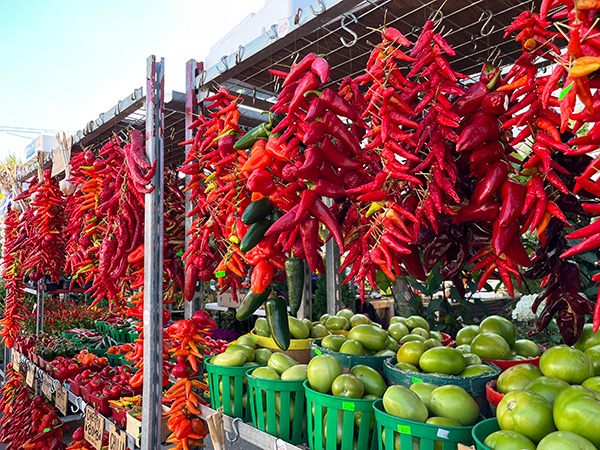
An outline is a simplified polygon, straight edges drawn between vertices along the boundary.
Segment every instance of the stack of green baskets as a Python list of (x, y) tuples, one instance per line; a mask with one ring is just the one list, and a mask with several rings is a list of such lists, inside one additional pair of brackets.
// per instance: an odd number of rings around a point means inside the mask
[(259, 429), (293, 444), (299, 444), (307, 442), (306, 423), (306, 400), (304, 388), (304, 380), (293, 381), (281, 380), (270, 380), (255, 377), (251, 375), (255, 367), (247, 371), (248, 383), (248, 397), (254, 426)]
[(468, 446), (473, 444), (472, 432), (474, 427), (447, 427), (422, 423), (399, 418), (386, 413), (384, 409), (382, 399), (374, 401), (373, 407), (376, 421), (379, 450), (392, 450), (400, 448), (427, 450), (456, 450), (459, 443)]
[[(204, 367), (208, 377), (208, 382), (210, 393), (210, 399), (212, 408), (216, 409), (222, 407), (225, 414), (236, 418), (240, 418), (245, 422), (251, 421), (251, 416), (250, 405), (247, 400), (247, 383), (246, 374), (249, 369), (249, 366), (233, 367), (215, 365), (210, 363), (212, 357), (204, 362)], [(252, 368), (261, 367), (257, 365)]]
[(500, 427), (497, 418), (492, 418), (481, 422), (477, 424), (473, 427), (472, 434), (477, 450), (492, 450), (483, 444), (483, 443), (488, 436), (493, 433), (500, 430)]
[[(376, 436), (371, 427), (374, 412), (372, 407), (375, 400), (351, 399), (324, 394), (311, 389), (307, 380), (304, 384), (307, 403), (308, 428), (307, 430), (310, 450), (350, 450), (357, 449), (376, 450)], [(356, 419), (360, 413), (360, 422)], [(361, 425), (355, 427), (356, 422)]]

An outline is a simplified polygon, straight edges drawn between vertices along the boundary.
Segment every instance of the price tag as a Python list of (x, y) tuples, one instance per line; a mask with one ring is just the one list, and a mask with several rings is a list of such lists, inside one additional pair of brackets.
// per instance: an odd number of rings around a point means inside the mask
[(84, 425), (84, 438), (97, 450), (101, 450), (102, 446), (102, 440), (104, 432), (104, 418), (100, 415), (92, 408), (88, 406), (86, 409), (86, 413)]
[(419, 378), (416, 377), (412, 377), (412, 380), (413, 384), (416, 383), (422, 382), (423, 380)]
[(64, 386), (61, 383), (57, 388), (56, 393), (55, 404), (58, 410), (64, 415), (68, 415), (68, 393)]
[(342, 405), (343, 406), (343, 410), (354, 411), (355, 409), (355, 403), (353, 402), (348, 402), (344, 401)]
[(285, 441), (284, 441), (281, 439), (277, 439), (275, 443), (275, 450), (286, 450), (287, 448)]
[(15, 351), (14, 350), (13, 357), (13, 367), (16, 371), (20, 372), (20, 362), (21, 356), (19, 352)]
[(397, 429), (399, 433), (407, 434), (411, 434), (411, 428), (410, 426), (402, 425), (397, 425)]
[(32, 367), (34, 366), (30, 364), (29, 370), (27, 371), (26, 380), (27, 385), (32, 388), (34, 387), (35, 377), (35, 367)]
[(52, 393), (51, 391), (52, 381), (48, 375), (44, 374), (42, 378), (42, 382), (41, 389), (42, 393), (50, 400), (52, 400)]
[(320, 355), (322, 355), (322, 351), (320, 349), (316, 348), (315, 350), (315, 354)]
[(122, 432), (117, 429), (114, 425), (110, 424), (109, 427), (109, 437), (108, 450), (127, 450), (127, 446), (126, 435)]

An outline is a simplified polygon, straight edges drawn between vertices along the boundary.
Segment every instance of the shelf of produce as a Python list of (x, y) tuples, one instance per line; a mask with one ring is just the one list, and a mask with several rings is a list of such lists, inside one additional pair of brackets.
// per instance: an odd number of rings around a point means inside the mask
[[(305, 445), (298, 446), (293, 445), (278, 438), (262, 431), (256, 428), (250, 423), (244, 423), (239, 419), (235, 419), (227, 415), (223, 414), (224, 430), (226, 434), (229, 434), (229, 438), (235, 440), (240, 439), (251, 444), (266, 449), (305, 450), (309, 447)], [(204, 418), (217, 413), (217, 411), (207, 406), (200, 405), (199, 410), (201, 411)]]
[[(67, 390), (69, 403), (74, 406), (78, 408), (79, 415), (89, 405), (81, 397), (76, 395), (68, 389)], [(136, 444), (136, 439), (129, 434), (125, 433), (127, 437), (128, 448), (139, 448)], [(40, 367), (24, 356), (22, 354), (21, 359), (21, 363), (24, 359), (27, 365), (33, 365), (36, 369), (36, 373), (42, 373), (43, 371)], [(105, 432), (109, 432), (109, 424), (116, 426), (114, 422), (110, 419), (100, 414), (99, 415), (104, 418), (104, 422)], [(48, 377), (53, 381), (53, 385), (60, 384), (59, 380), (52, 377)], [(161, 447), (165, 449), (169, 447), (163, 446)]]

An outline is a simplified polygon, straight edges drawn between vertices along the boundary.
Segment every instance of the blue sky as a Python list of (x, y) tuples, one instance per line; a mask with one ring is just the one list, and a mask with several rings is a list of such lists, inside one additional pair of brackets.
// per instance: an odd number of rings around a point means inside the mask
[[(190, 59), (203, 60), (213, 45), (250, 13), (258, 11), (264, 4), (264, 0), (114, 0), (90, 1), (45, 0), (23, 1), (0, 1), (0, 55), (2, 67), (0, 74), (0, 126), (24, 127), (76, 131), (137, 88), (145, 84), (145, 60), (151, 54), (165, 58), (165, 75), (166, 89), (183, 91), (185, 86), (185, 63)], [(23, 149), (31, 141), (0, 133), (0, 158), (4, 158), (10, 151), (23, 159)]]

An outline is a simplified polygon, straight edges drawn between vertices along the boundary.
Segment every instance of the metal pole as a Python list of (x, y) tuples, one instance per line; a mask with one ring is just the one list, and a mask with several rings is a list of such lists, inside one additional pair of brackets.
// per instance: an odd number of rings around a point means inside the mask
[(44, 278), (37, 283), (39, 283), (38, 290), (39, 302), (40, 324), (39, 329), (41, 334), (42, 332), (43, 334), (44, 326), (45, 301), (45, 280)]
[[(334, 315), (342, 308), (341, 296), (341, 284), (339, 276), (340, 260), (340, 254), (339, 249), (333, 238), (330, 238), (326, 244), (326, 274), (327, 296), (327, 313)], [(332, 199), (326, 199), (327, 206), (330, 207), (332, 203)]]
[(152, 181), (155, 190), (145, 195), (144, 278), (144, 301), (143, 328), (144, 332), (143, 403), (141, 441), (141, 450), (153, 450), (161, 448), (162, 386), (163, 346), (163, 325), (162, 321), (163, 293), (163, 215), (164, 151), (164, 58), (158, 64), (154, 55), (147, 58), (146, 125), (146, 153), (150, 161), (157, 160), (156, 171)]
[(306, 261), (304, 261), (304, 283), (302, 295), (302, 299), (300, 307), (297, 314), (298, 318), (307, 318), (312, 321), (312, 301), (313, 297), (312, 288), (312, 277), (313, 275)]
[[(185, 118), (185, 141), (190, 140), (193, 136), (193, 130), (188, 128), (195, 119), (198, 112), (198, 91), (195, 85), (196, 78), (203, 70), (203, 63), (191, 59), (186, 64), (186, 87)], [(194, 298), (189, 302), (184, 302), (184, 318), (191, 318), (194, 312), (203, 307), (203, 288), (202, 281), (199, 281), (199, 286), (196, 287)], [(188, 215), (192, 208), (190, 197), (190, 191), (185, 192), (185, 208), (186, 212), (185, 227), (186, 236), (185, 237), (185, 245), (188, 249), (191, 238), (188, 234), (194, 218)], [(186, 157), (191, 149), (191, 145), (185, 145)], [(191, 177), (186, 174), (186, 184), (189, 184)], [(191, 259), (194, 255), (189, 256)]]

